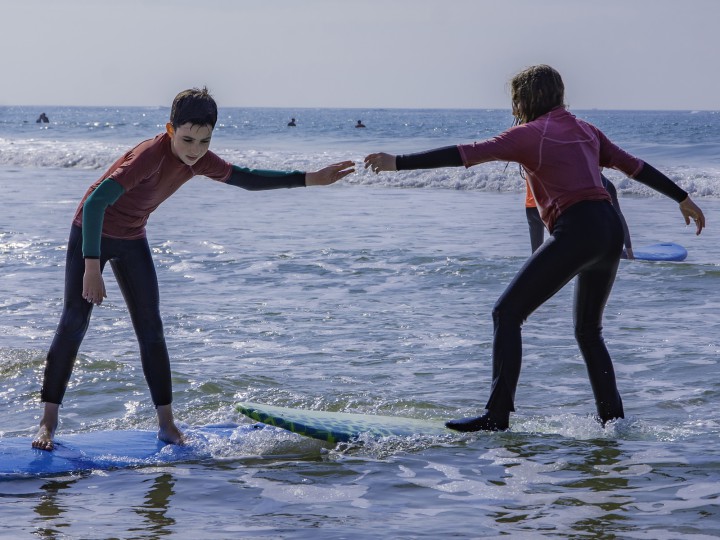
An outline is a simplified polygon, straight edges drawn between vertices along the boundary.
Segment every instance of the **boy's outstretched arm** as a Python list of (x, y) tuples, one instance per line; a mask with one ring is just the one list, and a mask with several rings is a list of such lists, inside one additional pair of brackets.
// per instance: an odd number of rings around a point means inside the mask
[(310, 172), (306, 173), (306, 186), (322, 185), (322, 186), (332, 184), (336, 182), (355, 171), (353, 161), (343, 161), (328, 166), (315, 172)]
[(341, 179), (354, 171), (354, 163), (350, 160), (330, 165), (315, 172), (288, 171), (290, 172), (242, 168), (236, 165), (232, 165), (232, 172), (226, 183), (248, 190), (254, 191), (311, 186), (316, 185), (329, 185)]

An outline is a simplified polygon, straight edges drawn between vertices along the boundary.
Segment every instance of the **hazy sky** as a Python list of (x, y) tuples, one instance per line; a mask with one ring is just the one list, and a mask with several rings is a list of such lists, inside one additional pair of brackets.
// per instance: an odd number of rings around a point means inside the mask
[(565, 81), (567, 102), (574, 109), (720, 109), (720, 0), (0, 0), (2, 8), (0, 105), (169, 105), (177, 92), (188, 87), (208, 85), (221, 106), (332, 107), (509, 108), (508, 79), (527, 65), (546, 62), (560, 71)]

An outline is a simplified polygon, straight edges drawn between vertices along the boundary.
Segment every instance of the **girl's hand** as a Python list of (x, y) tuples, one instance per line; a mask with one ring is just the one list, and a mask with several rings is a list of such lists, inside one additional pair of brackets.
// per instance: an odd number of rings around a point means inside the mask
[(318, 171), (305, 173), (306, 186), (325, 185), (329, 185), (334, 183), (355, 171), (353, 161), (345, 161), (330, 165)]
[(396, 156), (391, 154), (380, 152), (382, 153), (373, 153), (365, 157), (364, 162), (365, 169), (371, 168), (370, 169), (377, 174), (382, 171), (396, 171)]
[(107, 296), (105, 287), (100, 268), (100, 261), (97, 259), (85, 259), (85, 272), (83, 278), (83, 286), (82, 297), (88, 302), (99, 306)]
[(686, 225), (690, 225), (690, 219), (692, 218), (696, 225), (696, 235), (699, 235), (705, 226), (705, 218), (702, 210), (688, 197), (680, 203), (680, 210), (685, 219)]

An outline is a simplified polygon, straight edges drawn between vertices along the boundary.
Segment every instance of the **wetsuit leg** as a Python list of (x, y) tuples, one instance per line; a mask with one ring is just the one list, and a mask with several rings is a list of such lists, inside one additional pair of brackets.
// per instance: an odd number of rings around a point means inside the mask
[(170, 364), (159, 308), (159, 294), (157, 277), (150, 249), (146, 239), (121, 240), (122, 246), (114, 251), (118, 254), (110, 262), (117, 281), (127, 305), (138, 341), (143, 371), (155, 406), (169, 405), (172, 401), (172, 386)]
[[(601, 371), (607, 368), (595, 338), (585, 338), (584, 334), (594, 325), (598, 334), (604, 305), (613, 283), (617, 262), (611, 265), (612, 260), (619, 258), (622, 242), (622, 232), (617, 216), (609, 202), (588, 201), (574, 205), (560, 217), (550, 238), (530, 257), (498, 300), (493, 311), (494, 332), (493, 353), (493, 380), (491, 393), (486, 408), (497, 415), (514, 409), (514, 398), (522, 360), (521, 327), (528, 316), (580, 272), (591, 272), (582, 281), (581, 294), (576, 300), (576, 312), (583, 336), (582, 353), (598, 359), (589, 362)], [(593, 287), (591, 294), (586, 288)]]
[[(527, 317), (571, 280), (582, 265), (582, 260), (572, 260), (566, 257), (567, 249), (563, 241), (551, 236), (526, 262), (495, 304), (492, 314), (494, 330), (493, 339), (493, 379), (490, 397), (486, 405), (486, 409), (498, 412), (514, 411), (514, 398), (521, 367), (522, 355), (521, 327)], [(564, 261), (564, 265), (559, 267), (559, 261)]]
[(528, 224), (531, 246), (531, 252), (535, 252), (540, 247), (544, 241), (544, 237), (546, 228), (540, 217), (537, 207), (526, 207), (526, 217)]
[[(575, 336), (586, 365), (593, 392), (595, 397), (597, 413), (603, 423), (613, 419), (624, 418), (623, 404), (617, 386), (613, 365), (602, 335), (602, 316), (615, 278), (622, 249), (622, 244), (618, 244), (617, 248), (610, 251), (605, 258), (601, 259), (591, 267), (581, 272), (578, 278), (575, 291), (575, 307), (574, 316)], [(622, 228), (618, 234), (622, 239)]]
[(75, 359), (82, 341), (88, 328), (93, 305), (82, 298), (83, 279), (85, 266), (82, 250), (82, 232), (80, 228), (73, 226), (70, 233), (66, 258), (64, 300), (62, 314), (51, 345), (47, 354), (41, 396), (41, 400), (48, 403), (61, 404), (71, 375)]

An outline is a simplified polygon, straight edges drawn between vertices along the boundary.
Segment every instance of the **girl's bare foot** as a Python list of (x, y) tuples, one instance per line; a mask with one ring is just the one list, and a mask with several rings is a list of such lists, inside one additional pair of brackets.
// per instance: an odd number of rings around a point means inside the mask
[(50, 451), (54, 449), (54, 445), (53, 438), (58, 424), (59, 404), (45, 403), (44, 413), (40, 423), (40, 427), (36, 436), (32, 442), (32, 447), (37, 449)]

